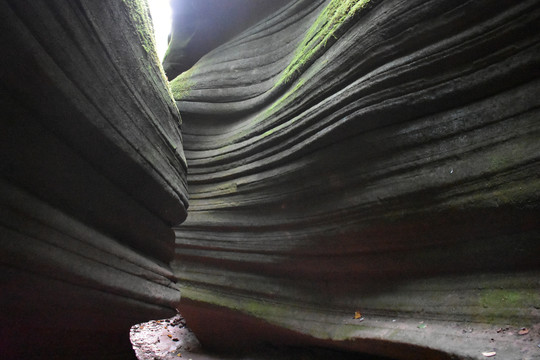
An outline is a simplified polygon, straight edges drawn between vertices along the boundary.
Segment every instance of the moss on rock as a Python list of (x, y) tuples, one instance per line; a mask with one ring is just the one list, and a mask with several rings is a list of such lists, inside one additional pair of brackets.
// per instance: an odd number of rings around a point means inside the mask
[(122, 0), (123, 3), (133, 25), (141, 46), (144, 50), (146, 57), (140, 57), (141, 63), (146, 63), (145, 71), (151, 74), (154, 70), (153, 67), (157, 68), (170, 96), (173, 100), (173, 95), (169, 86), (168, 87), (169, 82), (160, 61), (156, 50), (155, 33), (150, 11), (147, 0)]
[(491, 289), (482, 291), (479, 297), (479, 303), (484, 310), (477, 315), (478, 320), (487, 323), (491, 323), (495, 325), (506, 323), (517, 326), (531, 326), (534, 320), (531, 317), (531, 323), (524, 323), (523, 319), (527, 319), (527, 315), (531, 308), (540, 306), (540, 295), (536, 288), (528, 289), (504, 289)]
[(349, 19), (368, 4), (370, 0), (332, 0), (324, 9), (307, 32), (302, 41), (295, 52), (293, 59), (283, 73), (276, 86), (291, 81), (294, 77), (296, 73), (301, 71), (307, 63), (311, 62), (315, 55), (326, 47), (328, 40), (332, 38), (340, 27)]
[(130, 16), (131, 17), (136, 28), (139, 39), (147, 54), (158, 56), (155, 49), (154, 30), (149, 8), (146, 0), (123, 0), (123, 2), (126, 6)]
[(191, 79), (193, 74), (196, 69), (196, 65), (191, 68), (178, 76), (173, 80), (169, 83), (173, 96), (173, 97), (177, 102), (183, 99), (188, 96), (192, 88), (196, 83)]

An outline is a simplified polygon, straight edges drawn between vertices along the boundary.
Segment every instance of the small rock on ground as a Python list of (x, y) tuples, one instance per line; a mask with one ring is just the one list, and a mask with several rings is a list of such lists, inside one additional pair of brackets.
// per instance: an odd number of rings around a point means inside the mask
[(193, 333), (186, 325), (185, 321), (179, 313), (170, 319), (155, 320), (148, 322), (135, 325), (130, 329), (130, 339), (136, 355), (139, 360), (156, 360), (187, 359), (191, 358), (195, 360), (191, 355), (192, 352), (200, 350), (200, 344)]

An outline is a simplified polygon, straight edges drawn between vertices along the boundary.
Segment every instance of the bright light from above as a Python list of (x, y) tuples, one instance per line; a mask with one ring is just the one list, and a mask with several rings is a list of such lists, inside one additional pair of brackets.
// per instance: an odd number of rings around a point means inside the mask
[(162, 61), (168, 46), (168, 35), (170, 34), (172, 26), (172, 9), (171, 11), (169, 0), (148, 0), (149, 5), (154, 27), (156, 42), (156, 48), (159, 59)]

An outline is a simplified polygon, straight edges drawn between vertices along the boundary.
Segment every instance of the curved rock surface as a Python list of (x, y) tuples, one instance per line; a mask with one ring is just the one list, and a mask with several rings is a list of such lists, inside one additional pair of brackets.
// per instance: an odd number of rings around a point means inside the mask
[[(402, 359), (483, 358), (482, 352), (493, 351), (505, 359), (531, 359), (539, 356), (540, 321), (539, 164), (540, 153), (539, 88), (540, 48), (537, 25), (540, 19), (540, 1), (531, 0), (517, 2), (417, 0), (352, 1), (294, 0), (201, 58), (194, 66), (170, 82), (183, 119), (184, 146), (189, 167), (190, 213), (186, 222), (176, 229), (176, 256), (173, 268), (180, 281), (183, 298), (180, 310), (203, 344), (219, 348), (247, 346), (265, 342), (330, 346)], [(516, 335), (520, 327), (530, 328), (528, 335)], [(353, 318), (358, 311), (364, 320)]]
[(187, 207), (186, 166), (180, 130), (180, 117), (154, 49), (152, 30), (146, 3), (138, 0), (111, 1), (1, 0), (0, 5), (1, 52), (0, 81), (1, 102), (0, 131), (0, 357), (7, 359), (56, 358), (79, 359), (134, 358), (129, 339), (129, 327), (144, 320), (174, 315), (180, 297), (169, 263), (173, 256), (174, 233), (171, 227), (185, 220)]

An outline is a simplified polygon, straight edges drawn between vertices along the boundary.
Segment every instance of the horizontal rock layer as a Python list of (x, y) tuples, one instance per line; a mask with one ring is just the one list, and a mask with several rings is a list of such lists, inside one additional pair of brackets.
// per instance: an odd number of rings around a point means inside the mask
[[(540, 182), (538, 178), (540, 153), (539, 90), (540, 47), (536, 28), (540, 15), (539, 1), (493, 3), (486, 1), (292, 1), (272, 15), (211, 52), (170, 83), (182, 115), (191, 203), (189, 219), (176, 230), (176, 258), (173, 268), (180, 279), (184, 302), (181, 312), (206, 346), (234, 346), (234, 339), (222, 335), (235, 318), (262, 329), (247, 342), (277, 341), (275, 334), (290, 331), (300, 336), (277, 336), (281, 341), (332, 346), (406, 359), (442, 357), (482, 358), (481, 352), (495, 347), (507, 359), (531, 358), (538, 350), (535, 343), (517, 337), (515, 328), (538, 324), (540, 317), (538, 218)], [(511, 324), (514, 336), (495, 330)], [(364, 322), (352, 320), (355, 310), (364, 314)], [(529, 335), (539, 340), (538, 328)]]
[(129, 326), (141, 321), (173, 314), (180, 295), (168, 264), (173, 254), (174, 234), (171, 226), (185, 220), (187, 207), (186, 166), (180, 130), (180, 117), (154, 49), (152, 27), (145, 1), (135, 0), (103, 2), (23, 1), (1, 0), (0, 5), (1, 51), (0, 84), (2, 116), (0, 122), (0, 264), (1, 268), (0, 325), (2, 358), (133, 358), (129, 339)]
[(129, 344), (129, 327), (137, 323), (155, 317), (171, 315), (179, 300), (179, 292), (169, 267), (137, 252), (118, 241), (87, 226), (68, 215), (5, 182), (1, 182), (0, 193), (0, 247), (2, 275), (0, 279), (2, 286), (0, 305), (2, 309), (0, 332), (2, 336), (2, 354), (11, 358), (133, 358)]

